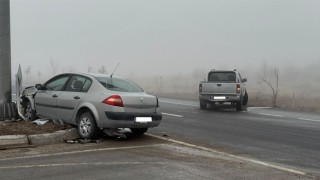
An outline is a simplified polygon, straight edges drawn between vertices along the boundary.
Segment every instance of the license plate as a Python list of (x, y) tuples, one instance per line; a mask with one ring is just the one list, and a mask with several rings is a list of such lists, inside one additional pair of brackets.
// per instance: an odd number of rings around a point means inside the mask
[(212, 99), (217, 100), (225, 100), (227, 98), (224, 96), (215, 96), (213, 97), (212, 98)]
[(135, 122), (141, 123), (145, 123), (152, 122), (152, 117), (136, 117), (135, 120)]

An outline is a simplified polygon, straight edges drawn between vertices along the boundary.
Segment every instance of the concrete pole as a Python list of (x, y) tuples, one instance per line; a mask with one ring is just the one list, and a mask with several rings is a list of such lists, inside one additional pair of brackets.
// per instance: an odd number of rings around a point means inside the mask
[(0, 103), (5, 103), (10, 102), (12, 101), (11, 84), (11, 53), (10, 32), (10, 9), (9, 0), (0, 0)]
[(11, 54), (10, 31), (10, 0), (0, 0), (0, 118), (11, 118), (15, 115), (14, 111), (15, 107), (12, 103), (12, 98), (11, 75)]

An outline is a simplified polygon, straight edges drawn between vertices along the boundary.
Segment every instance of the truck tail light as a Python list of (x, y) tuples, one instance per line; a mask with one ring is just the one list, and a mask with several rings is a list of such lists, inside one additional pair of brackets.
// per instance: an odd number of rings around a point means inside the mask
[(202, 91), (202, 84), (199, 84), (199, 93), (203, 92)]
[(113, 95), (109, 97), (102, 101), (102, 103), (110, 105), (115, 106), (123, 107), (123, 103), (121, 97), (118, 95)]
[(236, 93), (240, 93), (240, 84), (237, 84), (236, 87)]

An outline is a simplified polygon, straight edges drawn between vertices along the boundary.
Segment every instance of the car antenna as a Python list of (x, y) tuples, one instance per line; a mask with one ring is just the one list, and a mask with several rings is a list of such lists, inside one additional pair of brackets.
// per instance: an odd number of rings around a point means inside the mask
[(113, 72), (110, 77), (112, 78), (113, 75), (117, 69), (120, 64), (119, 62), (118, 64)]

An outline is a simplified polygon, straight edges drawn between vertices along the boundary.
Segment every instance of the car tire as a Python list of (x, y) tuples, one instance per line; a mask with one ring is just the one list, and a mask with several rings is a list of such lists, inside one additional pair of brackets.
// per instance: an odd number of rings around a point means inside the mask
[(36, 119), (36, 111), (32, 109), (32, 107), (30, 101), (27, 101), (25, 105), (24, 114), (24, 115), (26, 119), (27, 120), (28, 120), (32, 121)]
[(203, 100), (200, 100), (200, 109), (206, 109), (207, 107), (207, 102)]
[(87, 111), (87, 112), (82, 113), (79, 117), (77, 125), (78, 132), (81, 138), (86, 139), (92, 139), (97, 138), (100, 133), (100, 129), (97, 127), (96, 122), (92, 114), (92, 113)]
[(135, 135), (142, 135), (147, 132), (148, 128), (130, 128), (131, 132)]

